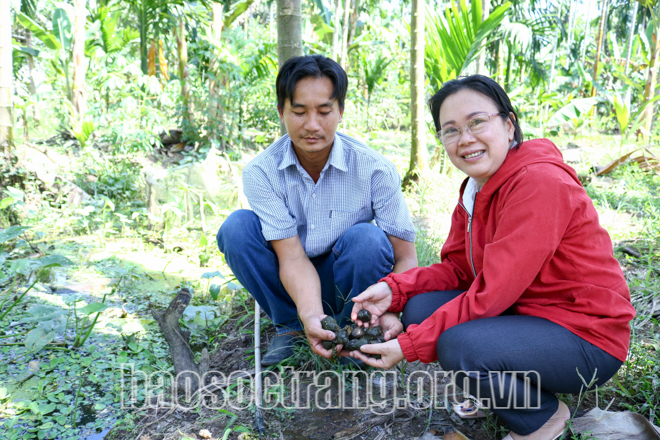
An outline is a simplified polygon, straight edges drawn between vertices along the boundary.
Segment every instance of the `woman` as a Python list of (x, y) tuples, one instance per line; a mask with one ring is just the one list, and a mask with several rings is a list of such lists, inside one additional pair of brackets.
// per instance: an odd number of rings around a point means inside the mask
[[(627, 357), (630, 333), (629, 321), (635, 316), (626, 282), (614, 254), (608, 233), (599, 225), (596, 211), (573, 169), (564, 163), (558, 149), (546, 138), (523, 142), (518, 118), (504, 90), (490, 78), (476, 75), (447, 82), (429, 101), (437, 133), (452, 163), (469, 177), (462, 185), (458, 204), (452, 216), (451, 230), (441, 252), (441, 263), (389, 275), (354, 298), (353, 320), (362, 307), (372, 312), (371, 326), (379, 322), (387, 331), (385, 343), (363, 346), (363, 352), (381, 354), (379, 361), (355, 351), (350, 353), (373, 367), (390, 368), (404, 359), (429, 363), (438, 360), (445, 371), (455, 371), (459, 385), (467, 372), (470, 390), (489, 400), (492, 411), (512, 429), (507, 439), (549, 440), (560, 437), (570, 416), (569, 409), (552, 393), (578, 393), (583, 385), (578, 373), (588, 381), (595, 375), (598, 386), (614, 375)], [(402, 312), (403, 326), (393, 323), (393, 313)], [(529, 383), (519, 374), (505, 372), (534, 372)]]

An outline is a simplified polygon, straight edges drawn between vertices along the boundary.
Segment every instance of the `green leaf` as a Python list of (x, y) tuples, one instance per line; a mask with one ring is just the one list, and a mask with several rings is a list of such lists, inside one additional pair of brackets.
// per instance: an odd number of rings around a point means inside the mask
[(37, 267), (44, 268), (55, 266), (66, 266), (71, 265), (74, 263), (66, 257), (59, 255), (50, 255), (41, 258), (37, 260)]
[(96, 403), (94, 406), (94, 410), (96, 411), (100, 411), (106, 408), (106, 405), (102, 403)]
[(212, 298), (217, 301), (219, 294), (221, 290), (221, 286), (220, 285), (212, 284), (209, 289)]
[(616, 117), (620, 127), (620, 131), (622, 134), (625, 133), (627, 127), (628, 127), (630, 115), (630, 90), (630, 88), (622, 98), (618, 93), (613, 96), (613, 101)]
[[(51, 404), (43, 405), (45, 406), (40, 405), (39, 408), (42, 415), (47, 415), (51, 413), (56, 409), (57, 405), (52, 403)], [(54, 425), (51, 423), (47, 423), (43, 425), (40, 427), (43, 429), (49, 429)], [(49, 425), (51, 426), (46, 426)]]
[(206, 279), (211, 279), (215, 277), (218, 277), (222, 279), (226, 279), (225, 278), (219, 271), (215, 271), (211, 272), (206, 272), (202, 274), (201, 278)]
[(120, 364), (127, 363), (128, 361), (128, 353), (123, 351), (121, 351), (117, 357), (117, 362)]
[(85, 315), (88, 315), (106, 310), (109, 306), (103, 303), (97, 302), (96, 303), (92, 303), (80, 309), (78, 309), (78, 313)]
[(32, 32), (34, 36), (43, 42), (46, 47), (52, 50), (59, 50), (61, 47), (61, 45), (56, 38), (53, 33), (49, 32), (36, 22), (25, 14), (22, 13), (18, 15), (18, 22), (26, 28)]
[(62, 48), (67, 51), (72, 48), (73, 36), (73, 27), (70, 19), (66, 11), (61, 8), (59, 8), (54, 12), (52, 20), (53, 28), (53, 33), (57, 41), (60, 42)]
[(25, 226), (9, 226), (11, 227), (1, 230), (0, 231), (0, 243), (3, 243), (17, 237), (30, 228), (31, 227)]
[(20, 52), (27, 54), (36, 58), (39, 54), (40, 52), (38, 49), (30, 48), (24, 46), (14, 45), (14, 49)]
[(5, 399), (8, 395), (7, 388), (3, 388), (5, 387), (1, 388), (0, 389), (0, 401)]
[(40, 413), (39, 406), (37, 402), (33, 401), (29, 403), (28, 407), (35, 415), (39, 415)]
[(14, 201), (15, 200), (11, 197), (6, 197), (0, 201), (0, 210), (4, 209), (11, 205)]
[(578, 118), (591, 110), (598, 101), (598, 99), (594, 97), (590, 98), (578, 98), (574, 99), (555, 113), (549, 120), (546, 125), (548, 127), (559, 125), (565, 122)]
[(224, 22), (224, 27), (225, 29), (229, 28), (234, 21), (249, 8), (249, 7), (255, 0), (243, 0), (235, 4), (233, 8), (229, 14), (225, 17)]
[(45, 305), (37, 305), (32, 307), (27, 311), (30, 317), (24, 319), (25, 322), (39, 322), (40, 327), (42, 327), (44, 331), (55, 331), (60, 333), (64, 330), (58, 331), (62, 325), (60, 318), (68, 312), (59, 308), (60, 307)]
[(33, 353), (37, 353), (42, 349), (48, 344), (53, 341), (56, 335), (55, 332), (45, 332), (42, 328), (38, 327), (28, 332), (25, 342), (25, 346), (28, 351)]

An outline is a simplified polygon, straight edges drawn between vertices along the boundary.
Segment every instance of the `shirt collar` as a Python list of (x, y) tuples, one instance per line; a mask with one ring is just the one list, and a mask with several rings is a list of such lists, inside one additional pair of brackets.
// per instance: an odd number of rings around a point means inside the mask
[[(324, 171), (330, 165), (340, 170), (345, 172), (348, 170), (345, 158), (343, 142), (336, 132), (333, 145), (326, 165), (324, 167)], [(287, 133), (286, 140), (288, 147), (285, 151), (284, 155), (278, 167), (278, 170), (282, 170), (292, 165), (299, 166), (299, 161), (296, 155), (292, 142)]]

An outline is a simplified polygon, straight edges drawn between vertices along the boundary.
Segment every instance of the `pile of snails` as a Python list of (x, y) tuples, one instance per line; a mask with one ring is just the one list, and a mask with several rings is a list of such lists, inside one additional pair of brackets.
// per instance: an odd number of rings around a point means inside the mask
[[(326, 350), (333, 350), (338, 345), (342, 345), (344, 350), (348, 351), (361, 350), (362, 345), (381, 343), (385, 342), (380, 325), (367, 328), (361, 327), (354, 323), (343, 328), (339, 326), (334, 318), (327, 316), (321, 321), (322, 329), (331, 331), (335, 333), (335, 338), (332, 340), (325, 340), (321, 343)], [(371, 319), (371, 314), (367, 309), (363, 309), (358, 312), (357, 319), (363, 323), (368, 323)], [(380, 359), (380, 354), (374, 354), (364, 353), (365, 355), (370, 356), (376, 359)]]

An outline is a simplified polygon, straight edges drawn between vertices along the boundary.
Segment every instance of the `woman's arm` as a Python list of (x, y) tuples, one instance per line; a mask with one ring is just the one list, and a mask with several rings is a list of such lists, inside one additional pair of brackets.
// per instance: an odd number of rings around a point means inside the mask
[(452, 216), (452, 222), (450, 232), (441, 252), (441, 262), (427, 267), (418, 267), (399, 274), (393, 273), (380, 280), (387, 283), (393, 292), (392, 304), (389, 311), (396, 313), (402, 311), (408, 299), (416, 294), (439, 290), (468, 289), (474, 278), (470, 270), (470, 266), (467, 258), (465, 238), (467, 225), (465, 210), (458, 204)]
[(499, 315), (514, 304), (536, 278), (544, 265), (552, 258), (566, 230), (572, 215), (572, 189), (563, 178), (564, 171), (554, 167), (536, 167), (534, 172), (525, 172), (516, 176), (509, 193), (501, 195), (505, 198), (497, 202), (500, 208), (497, 212), (497, 227), (492, 241), (484, 247), (483, 267), (468, 291), (443, 306), (420, 325), (412, 325), (397, 338), (408, 361), (419, 359), (427, 363), (437, 359), (436, 343), (440, 335), (449, 328), (471, 320)]

